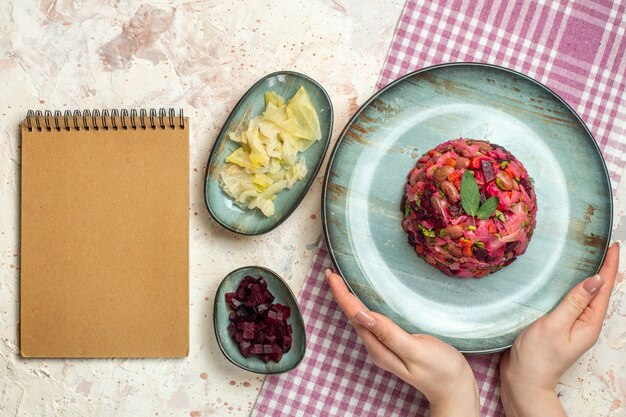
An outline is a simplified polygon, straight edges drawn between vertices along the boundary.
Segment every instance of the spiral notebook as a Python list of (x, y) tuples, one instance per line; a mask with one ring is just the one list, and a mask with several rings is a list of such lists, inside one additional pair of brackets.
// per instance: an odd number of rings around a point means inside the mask
[(21, 230), (20, 349), (23, 357), (183, 357), (188, 353), (188, 166), (189, 122), (181, 113), (152, 110), (129, 111), (29, 112), (22, 124)]

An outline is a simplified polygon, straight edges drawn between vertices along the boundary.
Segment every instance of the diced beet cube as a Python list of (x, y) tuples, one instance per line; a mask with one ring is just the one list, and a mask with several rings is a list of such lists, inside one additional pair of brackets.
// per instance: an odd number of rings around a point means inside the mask
[(485, 182), (487, 183), (495, 179), (493, 169), (490, 162), (486, 160), (481, 160), (481, 165), (483, 173), (485, 178)]
[(242, 302), (236, 298), (233, 298), (231, 302), (231, 307), (235, 309), (242, 305)]
[(263, 313), (263, 312), (268, 310), (269, 308), (268, 304), (263, 303), (259, 303), (261, 304), (256, 305), (254, 309), (255, 309), (256, 313)]
[(237, 298), (240, 300), (244, 300), (246, 297), (246, 289), (241, 287), (239, 287), (236, 293)]
[(264, 302), (268, 303), (268, 304), (273, 302), (275, 298), (269, 291), (270, 290), (265, 290), (263, 294), (264, 296)]
[(275, 331), (276, 327), (273, 323), (269, 322), (268, 321), (265, 325), (265, 332), (269, 334), (273, 334)]
[(282, 312), (276, 311), (274, 311), (270, 309), (268, 312), (268, 314), (267, 318), (269, 322), (274, 324), (277, 325), (282, 325), (283, 317), (283, 316)]
[(270, 360), (271, 359), (269, 354), (263, 354), (265, 355), (261, 355), (260, 357), (263, 362), (268, 363)]
[(283, 351), (286, 352), (290, 350), (292, 342), (292, 339), (290, 335), (285, 335), (283, 341)]
[(230, 311), (229, 314), (229, 319), (230, 321), (234, 321), (236, 317), (236, 315), (235, 311)]
[(236, 295), (234, 292), (230, 292), (225, 294), (225, 300), (228, 306), (234, 307), (233, 306), (232, 302), (234, 298), (235, 300)]
[(283, 353), (281, 349), (281, 352), (275, 353), (273, 353), (270, 358), (276, 362), (280, 362), (281, 358), (282, 360)]
[(271, 344), (264, 344), (263, 346), (264, 354), (269, 354), (273, 353), (273, 349)]
[(259, 277), (257, 281), (263, 288), (265, 288), (267, 287), (267, 283), (265, 279), (263, 277)]
[(251, 283), (255, 282), (255, 278), (251, 276), (246, 276), (241, 282), (239, 287), (248, 288)]
[(234, 337), (235, 342), (239, 343), (243, 341), (243, 332), (239, 331), (236, 331)]
[(250, 351), (250, 350), (251, 343), (248, 341), (243, 340), (245, 341), (240, 342), (238, 346), (241, 353), (246, 358), (251, 356)]
[(291, 310), (289, 306), (283, 305), (282, 308), (283, 315), (285, 319), (289, 318), (291, 313)]
[(252, 344), (249, 350), (251, 354), (255, 355), (259, 355), (263, 354), (263, 345), (261, 344)]
[(287, 334), (290, 335), (292, 334), (292, 326), (290, 325), (285, 326), (287, 327)]

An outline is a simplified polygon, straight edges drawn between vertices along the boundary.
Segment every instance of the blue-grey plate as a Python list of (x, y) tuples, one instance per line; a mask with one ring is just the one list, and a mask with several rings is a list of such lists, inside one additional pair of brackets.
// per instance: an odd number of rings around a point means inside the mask
[[(262, 374), (273, 374), (286, 372), (296, 367), (301, 361), (304, 355), (306, 347), (306, 337), (303, 319), (296, 299), (289, 287), (276, 273), (266, 268), (258, 266), (246, 266), (230, 272), (219, 285), (215, 296), (213, 318), (217, 342), (222, 352), (229, 361), (245, 370)], [(284, 354), (281, 360), (277, 363), (272, 361), (267, 364), (255, 357), (246, 358), (241, 354), (237, 345), (228, 334), (229, 316), (230, 310), (225, 301), (225, 293), (235, 292), (243, 278), (248, 275), (257, 278), (261, 276), (266, 280), (269, 290), (275, 297), (274, 303), (279, 303), (290, 307), (291, 313), (288, 322), (292, 327), (292, 345), (290, 351)]]
[[(310, 187), (320, 168), (329, 145), (333, 126), (333, 108), (329, 96), (321, 85), (307, 76), (296, 72), (280, 71), (268, 75), (257, 82), (246, 92), (234, 108), (224, 124), (212, 148), (207, 165), (205, 179), (205, 202), (210, 215), (222, 226), (234, 232), (245, 235), (258, 235), (271, 231), (282, 223), (296, 209)], [(305, 151), (298, 154), (304, 157), (307, 169), (307, 175), (290, 189), (284, 190), (276, 195), (274, 216), (266, 217), (258, 209), (250, 210), (239, 206), (223, 191), (220, 185), (219, 172), (224, 165), (226, 157), (240, 145), (228, 139), (227, 134), (241, 126), (245, 126), (249, 120), (261, 113), (265, 109), (264, 92), (274, 91), (288, 101), (302, 85), (305, 88), (317, 112), (320, 123), (322, 137)]]
[[(483, 353), (502, 350), (510, 346), (521, 330), (554, 307), (574, 284), (598, 271), (608, 246), (612, 222), (611, 186), (604, 161), (590, 132), (572, 109), (548, 88), (524, 75), (501, 67), (482, 64), (460, 63), (431, 67), (410, 74), (390, 84), (367, 101), (346, 126), (335, 147), (328, 167), (323, 194), (323, 216), (326, 240), (335, 266), (361, 301), (371, 309), (389, 316), (409, 332), (433, 334), (464, 352)], [(538, 203), (537, 227), (526, 253), (509, 266), (482, 279), (449, 278), (416, 256), (401, 226), (400, 202), (406, 177), (418, 157), (441, 142), (460, 137), (487, 139), (508, 149), (523, 163), (534, 180)]]

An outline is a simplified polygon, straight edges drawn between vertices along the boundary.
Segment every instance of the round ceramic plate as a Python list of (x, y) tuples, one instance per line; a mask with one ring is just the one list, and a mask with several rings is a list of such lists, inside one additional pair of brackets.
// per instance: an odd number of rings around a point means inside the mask
[[(584, 124), (571, 108), (545, 86), (521, 74), (499, 67), (481, 64), (458, 63), (436, 66), (412, 73), (390, 84), (365, 103), (346, 126), (335, 147), (328, 167), (323, 195), (323, 211), (326, 239), (334, 264), (352, 290), (367, 307), (390, 317), (409, 332), (435, 335), (464, 352), (484, 353), (508, 348), (522, 329), (553, 308), (576, 283), (597, 272), (607, 250), (612, 223), (611, 188), (605, 164), (594, 139)], [(421, 155), (438, 144), (459, 137), (485, 139), (505, 147), (521, 161), (534, 179), (538, 203), (537, 227), (526, 253), (505, 269), (481, 279), (461, 279), (444, 275), (415, 254), (401, 226), (400, 200), (407, 174)]]

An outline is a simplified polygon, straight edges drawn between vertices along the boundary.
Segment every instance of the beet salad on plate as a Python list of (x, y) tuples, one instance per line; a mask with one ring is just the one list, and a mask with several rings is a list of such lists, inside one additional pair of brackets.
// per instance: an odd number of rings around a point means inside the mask
[(479, 278), (503, 268), (525, 252), (536, 225), (537, 202), (532, 179), (521, 162), (503, 147), (486, 141), (461, 138), (443, 143), (423, 155), (408, 175), (401, 203), (403, 214), (402, 226), (408, 235), (408, 240), (418, 255), (447, 275)]

